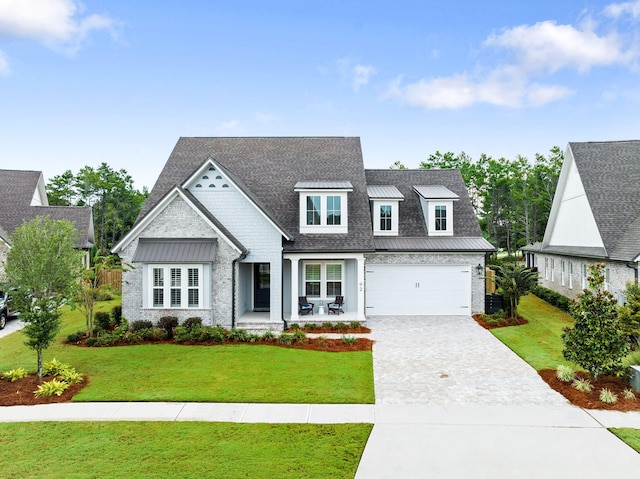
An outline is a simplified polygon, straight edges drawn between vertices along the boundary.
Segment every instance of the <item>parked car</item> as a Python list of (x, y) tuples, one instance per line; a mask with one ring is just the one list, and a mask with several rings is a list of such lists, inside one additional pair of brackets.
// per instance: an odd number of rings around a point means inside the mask
[(6, 322), (9, 318), (13, 318), (18, 316), (19, 314), (12, 306), (11, 296), (8, 292), (0, 291), (0, 330), (6, 326)]

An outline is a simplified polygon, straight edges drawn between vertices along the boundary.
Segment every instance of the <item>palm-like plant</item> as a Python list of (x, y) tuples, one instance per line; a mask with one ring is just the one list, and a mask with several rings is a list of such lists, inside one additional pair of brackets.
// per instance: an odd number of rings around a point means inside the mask
[(513, 319), (517, 319), (517, 309), (520, 298), (528, 293), (532, 287), (536, 284), (538, 276), (536, 272), (530, 269), (510, 264), (506, 264), (497, 267), (496, 284), (498, 288), (498, 293), (502, 295), (506, 303), (507, 311), (508, 315)]

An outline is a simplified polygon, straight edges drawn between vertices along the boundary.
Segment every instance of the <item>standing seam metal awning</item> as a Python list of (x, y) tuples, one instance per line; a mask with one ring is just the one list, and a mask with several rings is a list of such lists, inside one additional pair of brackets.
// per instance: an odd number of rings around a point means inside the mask
[(215, 259), (217, 239), (162, 239), (140, 238), (139, 242), (133, 257), (132, 262), (145, 263), (198, 263), (211, 262)]

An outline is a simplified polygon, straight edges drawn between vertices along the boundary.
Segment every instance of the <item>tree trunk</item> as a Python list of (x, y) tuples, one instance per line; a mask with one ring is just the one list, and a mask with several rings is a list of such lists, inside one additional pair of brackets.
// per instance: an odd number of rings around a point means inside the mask
[(43, 363), (42, 352), (43, 352), (42, 348), (37, 348), (37, 379), (38, 383), (42, 383), (43, 373)]

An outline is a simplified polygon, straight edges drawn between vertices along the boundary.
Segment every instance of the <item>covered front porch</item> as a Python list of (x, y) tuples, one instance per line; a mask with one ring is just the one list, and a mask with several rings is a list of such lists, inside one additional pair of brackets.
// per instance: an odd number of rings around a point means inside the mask
[[(365, 299), (364, 286), (365, 262), (364, 255), (360, 253), (313, 253), (297, 254), (289, 253), (284, 255), (283, 275), (283, 317), (288, 324), (297, 323), (301, 325), (308, 323), (336, 322), (340, 321), (346, 323), (354, 321), (365, 323)], [(344, 302), (341, 314), (329, 314), (327, 305), (334, 302), (337, 296), (343, 296)], [(301, 314), (299, 310), (299, 299), (302, 295), (307, 298), (308, 303), (313, 303), (313, 314)]]

